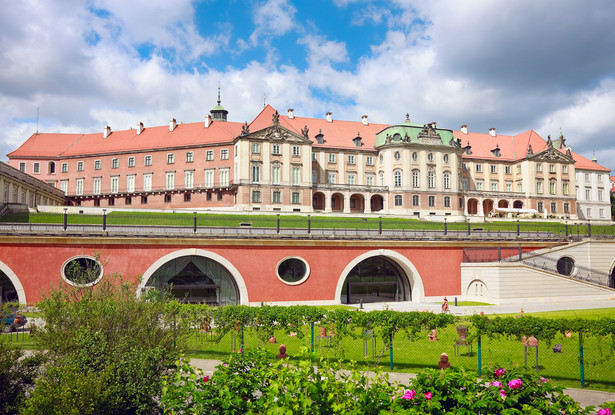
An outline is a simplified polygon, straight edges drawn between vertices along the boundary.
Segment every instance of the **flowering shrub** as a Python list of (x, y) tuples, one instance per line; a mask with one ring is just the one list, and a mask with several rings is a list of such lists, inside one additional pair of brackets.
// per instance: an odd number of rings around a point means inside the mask
[(337, 363), (330, 363), (321, 360), (313, 363), (308, 359), (273, 360), (264, 351), (249, 350), (242, 354), (234, 354), (210, 377), (199, 374), (185, 361), (176, 375), (166, 379), (163, 390), (162, 403), (166, 414), (231, 414), (254, 413), (291, 414), (297, 413), (314, 414), (381, 414), (388, 413), (413, 414), (558, 414), (610, 414), (606, 404), (599, 412), (591, 407), (585, 409), (546, 380), (514, 368), (506, 371), (495, 371), (490, 379), (478, 379), (475, 373), (452, 369), (444, 370), (424, 370), (408, 386), (392, 384), (385, 375), (370, 376)]

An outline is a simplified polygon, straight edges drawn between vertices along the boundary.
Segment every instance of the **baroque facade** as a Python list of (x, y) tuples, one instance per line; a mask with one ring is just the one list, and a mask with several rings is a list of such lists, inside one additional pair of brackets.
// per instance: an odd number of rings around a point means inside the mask
[[(219, 101), (202, 122), (182, 124), (172, 119), (168, 126), (146, 127), (140, 122), (135, 129), (115, 131), (106, 126), (101, 134), (34, 134), (19, 148), (8, 155), (10, 165), (62, 190), (72, 205), (98, 207), (281, 212), (398, 215), (453, 220), (522, 214), (557, 218), (609, 220), (608, 201), (609, 170), (575, 153), (566, 145), (562, 136), (554, 142), (549, 138), (545, 140), (532, 130), (513, 136), (498, 135), (493, 128), (487, 133), (471, 133), (464, 124), (458, 131), (438, 127), (435, 123), (413, 124), (407, 114), (404, 122), (394, 125), (369, 123), (367, 115), (359, 121), (334, 120), (331, 112), (321, 119), (296, 116), (291, 108), (284, 116), (268, 105), (249, 123), (227, 122), (227, 113)], [(590, 198), (583, 198), (590, 187)]]

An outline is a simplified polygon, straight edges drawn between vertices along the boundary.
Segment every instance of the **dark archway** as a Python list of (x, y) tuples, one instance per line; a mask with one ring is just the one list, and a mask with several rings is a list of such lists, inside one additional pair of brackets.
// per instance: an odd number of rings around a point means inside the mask
[(317, 192), (313, 194), (313, 202), (312, 200), (314, 210), (324, 211), (325, 209), (325, 198), (324, 194), (320, 192)]
[(343, 212), (344, 210), (344, 197), (341, 193), (336, 193), (331, 196), (331, 210), (334, 212)]
[(340, 301), (344, 304), (356, 304), (360, 302), (366, 303), (381, 302), (406, 301), (411, 300), (411, 291), (409, 282), (407, 276), (398, 264), (389, 258), (382, 256), (376, 256), (365, 259), (351, 269), (343, 284)]
[(513, 204), (513, 208), (518, 209), (524, 208), (523, 207), (523, 202), (519, 200), (515, 200)]
[(493, 200), (489, 199), (487, 199), (483, 201), (483, 214), (484, 216), (488, 216), (493, 210), (493, 206), (494, 206)]
[(508, 208), (509, 205), (507, 200), (499, 200), (498, 204), (498, 208)]
[(4, 272), (0, 271), (0, 303), (15, 303), (19, 302), (18, 294), (16, 288), (12, 282), (9, 278)]
[(351, 195), (349, 203), (350, 203), (350, 209), (352, 213), (363, 213), (364, 209), (364, 199), (362, 195), (360, 194), (354, 194), (352, 195)]
[(467, 203), (467, 213), (470, 214), (477, 214), (478, 212), (478, 200), (476, 199), (469, 199)]
[(384, 201), (382, 196), (380, 195), (373, 195), (370, 200), (370, 208), (372, 212), (378, 212), (384, 209)]
[(234, 305), (240, 303), (239, 292), (231, 273), (219, 263), (209, 258), (193, 255), (188, 255), (173, 259), (165, 263), (153, 273), (146, 286), (159, 288), (171, 286), (172, 294), (182, 301), (189, 303), (205, 303), (213, 305)]

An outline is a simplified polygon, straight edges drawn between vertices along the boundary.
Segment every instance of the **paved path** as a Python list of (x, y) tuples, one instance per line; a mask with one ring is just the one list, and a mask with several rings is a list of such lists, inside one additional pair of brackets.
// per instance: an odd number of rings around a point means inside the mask
[[(591, 405), (597, 406), (606, 402), (611, 402), (615, 401), (615, 393), (584, 389), (568, 388), (563, 391), (584, 407)], [(191, 359), (192, 366), (202, 370), (204, 375), (211, 375), (216, 371), (216, 366), (222, 363), (220, 360), (208, 359)], [(407, 385), (410, 379), (416, 377), (416, 375), (411, 373), (385, 372), (389, 375), (389, 379), (393, 382)]]

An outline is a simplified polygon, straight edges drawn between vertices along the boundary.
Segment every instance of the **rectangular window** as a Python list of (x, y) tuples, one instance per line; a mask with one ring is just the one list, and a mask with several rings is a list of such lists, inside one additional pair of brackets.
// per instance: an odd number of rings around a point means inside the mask
[(550, 164), (549, 167), (549, 172), (552, 173), (556, 173), (556, 165), (554, 164)]
[(143, 190), (146, 191), (151, 191), (152, 189), (152, 176), (154, 176), (150, 173), (146, 174), (144, 174), (143, 179)]
[(543, 202), (538, 202), (537, 205), (537, 209), (541, 214), (543, 211)]
[(281, 192), (277, 190), (275, 191), (273, 191), (272, 198), (272, 202), (277, 204), (281, 203)]
[(214, 186), (214, 170), (212, 169), (207, 169), (209, 170), (205, 170), (205, 187), (210, 188)]
[(598, 194), (597, 192), (598, 197), (598, 201), (602, 201), (603, 199), (603, 192), (602, 190), (598, 190)]
[(336, 184), (337, 180), (335, 179), (337, 178), (336, 173), (328, 173), (328, 183), (331, 184)]
[(467, 179), (463, 179), (462, 182), (462, 190), (467, 191), (469, 188), (469, 184)]
[(332, 153), (329, 153), (328, 156), (328, 162), (331, 163), (336, 163), (336, 154)]
[(585, 173), (584, 177), (586, 182), (590, 181), (590, 175), (589, 173)]
[(133, 174), (127, 176), (127, 192), (134, 192), (135, 190), (135, 177), (137, 177)]
[(184, 202), (190, 202), (191, 200), (191, 193), (187, 193), (189, 192), (185, 193), (184, 194)]
[(450, 208), (451, 206), (451, 200), (450, 196), (445, 196), (444, 199), (444, 207)]
[[(64, 180), (65, 181), (61, 181), (60, 185), (60, 189), (66, 194), (67, 194), (68, 188), (68, 181)], [(7, 194), (8, 196), (8, 193)]]
[(543, 168), (543, 167), (542, 163), (537, 163), (536, 166), (536, 172), (542, 172)]
[(569, 193), (569, 182), (566, 181), (562, 183), (562, 191), (563, 195), (567, 196)]
[(111, 193), (118, 193), (119, 189), (119, 176), (113, 176), (115, 177), (111, 177)]
[(366, 176), (366, 185), (369, 186), (374, 186), (374, 175), (370, 175), (372, 174)]
[(260, 203), (261, 201), (261, 192), (258, 190), (253, 190), (252, 193), (252, 202), (255, 203)]
[(586, 212), (586, 216), (587, 218), (591, 218), (592, 216), (592, 210), (591, 208), (587, 208)]
[(301, 168), (299, 167), (292, 167), (292, 185), (300, 185), (301, 179)]
[(556, 181), (550, 181), (549, 184), (549, 191), (551, 195), (555, 195), (556, 193)]
[(317, 173), (316, 171), (312, 171), (312, 183), (317, 183)]
[(482, 172), (482, 164), (476, 164), (475, 168), (476, 172)]
[(24, 173), (26, 172), (26, 163), (24, 162), (20, 162), (19, 165), (19, 170)]
[(543, 193), (543, 184), (542, 180), (537, 180), (536, 183), (536, 193), (541, 194)]
[(83, 195), (83, 185), (84, 179), (82, 178), (78, 178), (80, 179), (76, 179), (76, 195)]
[(316, 153), (312, 153), (312, 162), (316, 162), (317, 161), (317, 157)]
[(227, 160), (229, 157), (228, 149), (221, 149), (220, 152), (220, 159), (223, 160)]
[(223, 192), (218, 192), (217, 195), (217, 200), (219, 201), (223, 201), (224, 197), (224, 196)]
[(356, 183), (356, 175), (354, 174), (348, 174), (348, 184), (351, 185), (355, 185)]
[(281, 170), (280, 166), (272, 166), (272, 184), (274, 185), (278, 185), (280, 184), (281, 176)]
[(403, 199), (402, 195), (395, 195), (394, 198), (394, 205), (397, 207), (399, 207), (403, 205)]
[(174, 164), (174, 153), (168, 153), (167, 156), (167, 164)]
[(213, 161), (214, 159), (214, 151), (212, 150), (207, 150), (206, 153), (206, 161)]
[(564, 203), (564, 213), (568, 214), (569, 212), (570, 214), (570, 210), (569, 203)]
[(68, 171), (68, 163), (62, 163), (61, 168), (61, 172), (63, 173), (67, 173)]
[(191, 171), (185, 171), (185, 182), (184, 187), (188, 189), (192, 189), (194, 186), (194, 171), (190, 170)]
[(83, 161), (79, 161), (77, 164), (77, 171), (83, 171), (84, 169), (84, 163)]
[(97, 178), (93, 178), (93, 194), (101, 194), (101, 178), (99, 177), (95, 177)]
[(275, 155), (281, 155), (281, 148), (280, 144), (272, 144), (272, 154)]
[(147, 166), (151, 166), (152, 164), (152, 156), (150, 155), (146, 155), (144, 158), (144, 165)]
[(354, 165), (355, 163), (355, 155), (348, 155), (348, 164)]
[(432, 195), (428, 197), (428, 201), (429, 207), (435, 207), (435, 196)]
[(462, 171), (467, 171), (467, 165), (464, 161), (462, 164)]
[(517, 188), (517, 192), (521, 193), (523, 190), (522, 182), (518, 182), (516, 186)]
[(517, 174), (521, 174), (521, 165), (517, 165), (516, 168), (516, 170)]
[(135, 157), (129, 157), (128, 160), (128, 167), (135, 167)]
[(497, 173), (497, 165), (491, 164), (490, 167), (490, 171), (492, 174)]
[(604, 218), (604, 210), (605, 209), (601, 208), (599, 210), (599, 216), (600, 218)]
[(187, 152), (186, 153), (186, 163), (192, 163), (194, 160), (194, 153), (191, 151)]
[(291, 197), (291, 203), (294, 204), (299, 204), (300, 202), (300, 193), (298, 192), (292, 192)]
[(101, 160), (95, 160), (94, 165), (95, 170), (100, 170), (101, 168)]
[(252, 154), (260, 154), (260, 143), (254, 142), (251, 146)]
[(513, 187), (512, 183), (507, 183), (509, 182), (505, 183), (505, 191), (508, 192), (512, 192)]
[(552, 202), (551, 205), (551, 213), (557, 213), (557, 204), (556, 202)]
[(167, 172), (166, 175), (166, 188), (167, 190), (171, 190), (175, 188), (175, 173), (173, 172)]
[(220, 181), (220, 186), (225, 187), (229, 185), (229, 168), (219, 169)]
[(497, 192), (498, 190), (498, 183), (496, 182), (491, 182), (491, 191), (493, 192)]
[(260, 183), (260, 165), (255, 164), (253, 165), (252, 166), (252, 183)]
[(374, 165), (374, 161), (373, 156), (366, 156), (366, 165), (368, 166), (372, 166)]
[(112, 161), (112, 168), (115, 169), (119, 168), (119, 159), (117, 158), (113, 158)]
[(417, 207), (418, 207), (420, 203), (420, 199), (419, 195), (413, 195), (412, 200), (412, 206)]
[(591, 191), (590, 189), (586, 189), (585, 192), (585, 199), (587, 200), (591, 200)]
[(36, 162), (35, 162), (33, 166), (33, 172), (36, 173), (40, 173), (40, 163)]
[(300, 146), (292, 146), (292, 155), (293, 157), (297, 157), (300, 156)]
[(568, 165), (562, 165), (562, 172), (563, 174), (567, 174), (568, 172)]
[(505, 166), (505, 174), (511, 174), (511, 166)]
[(476, 190), (482, 191), (483, 189), (483, 182), (481, 181), (477, 181), (476, 184)]

